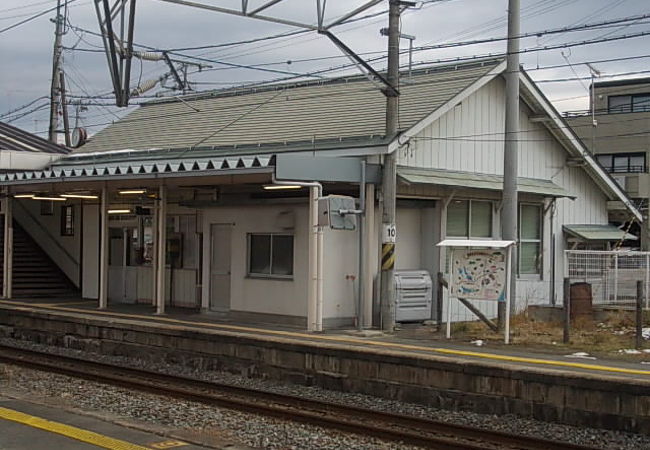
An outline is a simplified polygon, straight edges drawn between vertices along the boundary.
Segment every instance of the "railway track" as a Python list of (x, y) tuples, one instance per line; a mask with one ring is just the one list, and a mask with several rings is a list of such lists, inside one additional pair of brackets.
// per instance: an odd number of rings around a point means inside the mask
[(503, 449), (536, 450), (585, 450), (593, 448), (574, 444), (453, 424), (417, 417), (395, 414), (328, 402), (211, 382), (81, 359), (0, 345), (0, 362), (41, 370), (123, 387), (217, 406), (335, 429), (428, 448), (455, 450), (459, 449), (480, 450)]

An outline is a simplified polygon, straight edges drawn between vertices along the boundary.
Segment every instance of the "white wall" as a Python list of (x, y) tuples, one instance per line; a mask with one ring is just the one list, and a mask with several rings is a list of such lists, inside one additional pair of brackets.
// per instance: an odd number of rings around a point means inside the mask
[(422, 248), (421, 233), (421, 208), (398, 208), (396, 214), (396, 229), (397, 233), (396, 244), (396, 257), (395, 266), (396, 270), (416, 270), (422, 268), (422, 261), (421, 252)]
[[(203, 294), (202, 305), (205, 309), (209, 304), (210, 224), (232, 224), (231, 247), (231, 310), (236, 311), (306, 317), (307, 313), (307, 292), (309, 271), (308, 248), (308, 204), (284, 205), (225, 207), (203, 209), (203, 229), (205, 233), (203, 243)], [(355, 295), (356, 283), (350, 276), (357, 277), (357, 232), (326, 230), (324, 234), (324, 297), (323, 318), (328, 319), (353, 317), (355, 313)], [(268, 279), (247, 277), (248, 250), (246, 237), (250, 233), (294, 232), (294, 279)], [(286, 221), (280, 217), (280, 213), (293, 212), (294, 230), (283, 229)]]
[[(499, 77), (474, 93), (417, 135), (408, 147), (398, 150), (398, 164), (406, 166), (463, 171), (502, 175), (503, 171), (503, 149), (505, 110), (504, 104), (505, 82)], [(544, 124), (531, 122), (529, 108), (522, 103), (520, 111), (521, 139), (519, 149), (519, 176), (549, 180), (562, 187), (577, 199), (573, 200), (566, 198), (558, 199), (556, 212), (553, 222), (553, 230), (556, 236), (556, 251), (555, 286), (557, 298), (561, 300), (563, 252), (565, 248), (562, 224), (607, 224), (607, 197), (581, 167), (566, 167), (567, 152), (547, 130)], [(523, 278), (518, 281), (518, 304), (519, 310), (530, 304), (549, 302), (551, 287), (551, 257), (550, 213), (544, 217), (543, 262), (542, 277)], [(412, 186), (400, 189), (402, 193), (443, 199), (449, 192), (433, 187)], [(452, 305), (452, 313), (456, 320), (465, 320), (472, 317), (463, 305)], [(456, 197), (477, 198), (476, 192), (456, 190)], [(487, 314), (496, 314), (496, 306), (486, 304), (481, 307)], [(479, 197), (493, 200), (499, 198), (498, 193), (486, 192)], [(496, 238), (500, 229), (497, 213), (494, 228)], [(413, 243), (405, 242), (407, 248), (413, 248)], [(442, 210), (440, 218), (443, 222), (446, 215)], [(541, 198), (529, 197), (541, 203)], [(526, 199), (526, 195), (520, 195), (520, 199)]]
[(82, 229), (83, 237), (82, 266), (82, 298), (98, 299), (99, 291), (99, 236), (100, 232), (99, 211), (99, 205), (83, 205), (83, 225)]
[[(212, 208), (203, 210), (203, 229), (204, 233), (203, 246), (203, 307), (207, 307), (209, 303), (210, 224), (232, 224), (231, 247), (231, 310), (260, 313), (277, 314), (292, 316), (306, 316), (307, 308), (308, 247), (307, 242), (308, 222), (307, 205), (289, 205), (287, 206), (260, 206)], [(247, 278), (247, 233), (271, 233), (273, 232), (294, 232), (294, 275), (292, 280)], [(287, 211), (294, 212), (295, 228), (288, 231), (279, 226), (278, 215)]]
[[(28, 199), (23, 200), (15, 199), (13, 211), (14, 218), (37, 243), (52, 260), (76, 286), (79, 286), (80, 279), (79, 272), (81, 237), (81, 210), (80, 203), (71, 201), (61, 202), (55, 202), (52, 215), (41, 215), (40, 201), (36, 201)], [(61, 205), (74, 205), (74, 236), (61, 236)]]

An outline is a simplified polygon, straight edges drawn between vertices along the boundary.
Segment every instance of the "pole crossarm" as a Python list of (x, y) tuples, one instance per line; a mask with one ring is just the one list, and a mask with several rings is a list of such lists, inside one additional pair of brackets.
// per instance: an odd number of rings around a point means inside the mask
[(324, 35), (330, 39), (338, 48), (380, 81), (385, 87), (382, 91), (386, 96), (399, 97), (399, 91), (382, 75), (373, 68), (350, 48), (328, 30), (322, 30), (318, 32)]
[[(250, 12), (243, 8), (240, 10), (215, 6), (186, 0), (157, 0), (163, 2), (198, 8), (222, 13), (244, 17), (250, 17), (265, 21), (307, 29), (314, 31), (318, 30), (318, 26), (294, 21), (270, 16), (256, 14), (256, 12), (264, 10), (271, 6), (285, 0), (272, 0)], [(248, 7), (248, 2), (247, 2), (241, 6)]]
[[(266, 0), (254, 7), (249, 0), (242, 0), (240, 8), (228, 8), (191, 0), (157, 0), (162, 2), (243, 17), (295, 27), (317, 32), (324, 35), (355, 63), (361, 72), (368, 76), (372, 81), (379, 80), (383, 87), (381, 91), (388, 97), (398, 97), (400, 92), (388, 80), (374, 69), (348, 46), (330, 32), (331, 28), (341, 25), (386, 0), (369, 0), (351, 11), (326, 24), (325, 13), (327, 0), (316, 0), (316, 25), (274, 16), (261, 14), (286, 0)], [(130, 88), (131, 64), (133, 56), (138, 57), (139, 52), (133, 50), (133, 39), (135, 23), (135, 8), (136, 0), (117, 0), (111, 5), (111, 0), (93, 0), (95, 7), (115, 96), (117, 106), (128, 106), (129, 99), (133, 92)], [(165, 52), (161, 57), (170, 65), (171, 73), (179, 86), (185, 85)], [(412, 2), (390, 0), (400, 7), (409, 7)]]
[(342, 16), (336, 20), (324, 27), (325, 30), (327, 30), (338, 25), (339, 25), (366, 10), (384, 1), (385, 0), (371, 0), (354, 10)]

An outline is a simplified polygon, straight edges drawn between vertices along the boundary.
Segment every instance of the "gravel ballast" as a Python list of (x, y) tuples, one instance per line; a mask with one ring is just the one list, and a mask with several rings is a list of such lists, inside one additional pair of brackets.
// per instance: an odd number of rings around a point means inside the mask
[[(214, 432), (242, 445), (264, 448), (374, 449), (409, 448), (403, 445), (302, 424), (214, 407), (166, 397), (138, 392), (64, 376), (14, 367), (7, 369), (11, 376), (3, 378), (0, 364), (0, 386), (33, 395), (62, 399), (68, 404), (84, 410), (109, 412), (118, 416), (180, 429)], [(592, 446), (596, 448), (630, 450), (650, 449), (650, 436), (542, 422), (512, 415), (499, 416), (437, 409), (425, 406), (394, 401), (358, 394), (353, 394), (297, 385), (288, 385), (221, 372), (198, 370), (183, 366), (88, 353), (60, 347), (52, 347), (8, 339), (0, 339), (1, 344), (138, 368), (144, 368), (170, 374), (188, 376), (205, 380), (357, 406), (372, 409), (417, 416), (454, 423)]]

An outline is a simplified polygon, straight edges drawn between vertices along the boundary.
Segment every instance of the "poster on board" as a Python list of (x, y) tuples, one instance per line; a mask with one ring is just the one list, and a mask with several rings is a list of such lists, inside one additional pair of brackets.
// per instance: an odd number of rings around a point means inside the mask
[(492, 249), (476, 250), (455, 248), (452, 255), (451, 291), (451, 295), (457, 298), (462, 298), (470, 300), (482, 300), (505, 301), (507, 273), (507, 249)]

